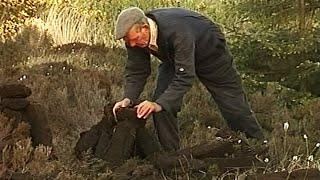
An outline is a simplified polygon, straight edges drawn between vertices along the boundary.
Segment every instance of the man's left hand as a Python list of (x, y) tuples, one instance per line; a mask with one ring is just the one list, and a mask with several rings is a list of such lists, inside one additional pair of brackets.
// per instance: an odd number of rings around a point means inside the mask
[(149, 115), (154, 112), (160, 112), (162, 109), (162, 107), (158, 104), (157, 103), (145, 100), (146, 101), (144, 101), (138, 105), (136, 106), (137, 110), (137, 117), (140, 118), (144, 118), (144, 119), (148, 118)]

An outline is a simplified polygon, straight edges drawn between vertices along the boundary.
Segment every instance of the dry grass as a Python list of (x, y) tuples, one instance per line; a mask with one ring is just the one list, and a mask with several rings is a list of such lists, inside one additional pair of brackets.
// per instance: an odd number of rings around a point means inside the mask
[[(110, 40), (106, 39), (108, 36), (103, 37), (103, 34), (109, 34), (106, 32), (108, 28), (101, 28), (102, 26), (108, 27), (108, 23), (104, 20), (98, 21), (92, 14), (82, 13), (80, 9), (75, 8), (77, 7), (63, 6), (56, 4), (58, 5), (52, 5), (45, 20), (46, 27), (48, 31), (52, 36), (54, 40), (54, 44), (57, 45), (66, 44), (76, 42), (82, 42), (88, 44), (109, 44)], [(96, 26), (99, 24), (99, 27)]]
[(1, 149), (1, 161), (3, 168), (9, 170), (9, 173), (16, 172), (21, 173), (28, 172), (31, 176), (36, 175), (45, 175), (47, 176), (57, 170), (60, 166), (56, 166), (56, 162), (48, 161), (52, 153), (52, 147), (46, 147), (41, 145), (36, 148), (32, 147), (32, 143), (29, 134), (30, 127), (28, 123), (22, 122), (18, 123), (17, 127), (15, 127), (15, 119), (9, 119), (0, 113), (0, 119), (1, 127), (0, 125), (1, 133), (0, 137), (1, 141), (1, 146), (4, 145)]

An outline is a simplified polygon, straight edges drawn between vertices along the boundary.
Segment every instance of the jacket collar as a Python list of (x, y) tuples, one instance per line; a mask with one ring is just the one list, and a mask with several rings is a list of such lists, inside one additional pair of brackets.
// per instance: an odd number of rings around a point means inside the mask
[(157, 39), (158, 33), (157, 25), (151, 18), (147, 18), (149, 24), (150, 30), (150, 38), (148, 47), (152, 50), (156, 52), (158, 51)]

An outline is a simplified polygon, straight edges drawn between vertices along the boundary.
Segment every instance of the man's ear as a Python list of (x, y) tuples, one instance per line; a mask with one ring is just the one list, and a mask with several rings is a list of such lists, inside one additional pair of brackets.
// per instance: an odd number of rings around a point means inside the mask
[(149, 28), (149, 24), (148, 23), (144, 23), (142, 26), (142, 28), (150, 29)]

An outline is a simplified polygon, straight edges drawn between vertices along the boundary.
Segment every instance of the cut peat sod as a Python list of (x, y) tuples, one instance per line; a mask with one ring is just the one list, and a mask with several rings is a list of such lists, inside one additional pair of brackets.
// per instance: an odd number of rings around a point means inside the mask
[[(106, 161), (108, 167), (114, 170), (114, 172), (120, 171), (121, 167), (129, 159), (136, 156), (148, 161), (155, 168), (165, 173), (169, 173), (173, 171), (176, 173), (197, 172), (206, 173), (212, 166), (216, 167), (217, 171), (221, 174), (237, 169), (242, 170), (255, 169), (257, 173), (262, 173), (266, 168), (268, 163), (264, 162), (263, 159), (266, 155), (267, 147), (257, 150), (250, 146), (233, 132), (227, 129), (217, 130), (215, 139), (190, 147), (185, 148), (175, 152), (162, 152), (158, 144), (153, 137), (145, 127), (145, 120), (137, 118), (135, 108), (121, 108), (117, 113), (117, 121), (113, 118), (111, 107), (106, 107), (103, 119), (89, 130), (82, 133), (75, 148), (76, 156), (81, 160), (83, 152), (91, 148), (95, 156)], [(247, 179), (263, 178), (265, 174), (258, 174), (254, 176), (247, 176)], [(317, 176), (317, 173), (310, 169), (310, 177)], [(275, 173), (274, 177), (287, 173), (288, 178), (288, 172)], [(126, 174), (129, 171), (134, 172), (137, 165), (130, 170), (126, 169)], [(291, 177), (296, 177), (300, 176), (293, 173)]]

